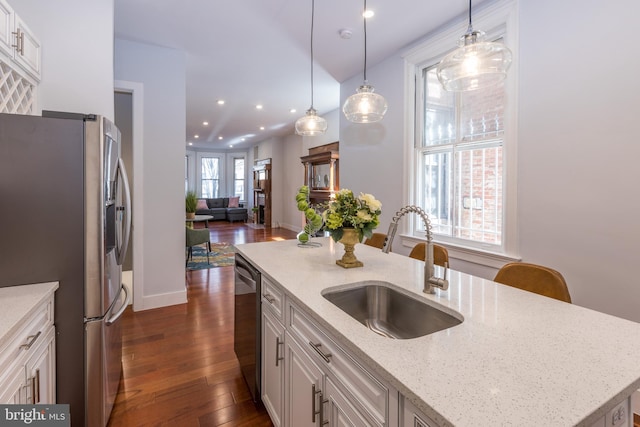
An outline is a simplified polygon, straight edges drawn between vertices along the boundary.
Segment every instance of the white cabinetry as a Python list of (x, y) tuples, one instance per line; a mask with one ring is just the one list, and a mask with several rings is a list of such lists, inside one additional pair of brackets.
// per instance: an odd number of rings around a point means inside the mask
[(0, 60), (9, 63), (15, 64), (32, 78), (39, 82), (41, 78), (41, 48), (40, 43), (34, 34), (20, 17), (13, 10), (6, 0), (0, 0)]
[(283, 420), (284, 386), (284, 327), (282, 323), (282, 294), (269, 283), (267, 279), (263, 277), (262, 286), (262, 349), (261, 360), (262, 366), (261, 397), (275, 427), (284, 426)]
[(262, 400), (275, 426), (299, 427), (310, 426), (397, 426), (397, 392), (379, 381), (358, 362), (305, 313), (291, 302), (278, 286), (263, 276), (262, 291)]
[(0, 348), (0, 404), (29, 404), (38, 403), (47, 404), (56, 402), (55, 391), (56, 386), (55, 367), (55, 328), (53, 324), (53, 293), (49, 298), (43, 302), (30, 314), (19, 320), (20, 327), (7, 337), (3, 337), (3, 344)]

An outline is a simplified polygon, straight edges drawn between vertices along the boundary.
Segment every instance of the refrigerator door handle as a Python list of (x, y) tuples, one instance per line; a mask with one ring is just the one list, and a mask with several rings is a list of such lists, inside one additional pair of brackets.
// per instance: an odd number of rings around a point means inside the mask
[(124, 163), (121, 157), (118, 160), (118, 175), (121, 177), (124, 191), (124, 205), (122, 209), (124, 212), (124, 218), (123, 237), (121, 246), (118, 250), (117, 255), (117, 261), (118, 265), (122, 265), (127, 251), (130, 236), (131, 226), (131, 197), (129, 183)]
[(127, 289), (124, 285), (121, 285), (121, 292), (124, 291), (125, 295), (125, 300), (119, 310), (115, 313), (108, 319), (107, 319), (105, 323), (108, 327), (109, 326), (116, 322), (121, 316), (131, 301), (131, 297)]

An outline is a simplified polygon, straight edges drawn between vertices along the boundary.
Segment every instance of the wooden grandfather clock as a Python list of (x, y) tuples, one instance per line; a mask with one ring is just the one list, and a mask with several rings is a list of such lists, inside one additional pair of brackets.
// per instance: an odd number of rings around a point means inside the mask
[(339, 182), (339, 141), (326, 145), (310, 148), (307, 156), (301, 157), (301, 161), (304, 165), (305, 169), (304, 174), (304, 184), (308, 186), (310, 191), (309, 196), (309, 200), (311, 204), (318, 204), (330, 200), (332, 195), (340, 189)]

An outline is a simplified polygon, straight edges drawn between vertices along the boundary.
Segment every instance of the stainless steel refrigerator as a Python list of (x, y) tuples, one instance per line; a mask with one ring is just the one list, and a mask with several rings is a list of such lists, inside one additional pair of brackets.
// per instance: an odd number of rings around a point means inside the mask
[(112, 122), (100, 116), (52, 112), (43, 112), (43, 117), (0, 113), (0, 287), (51, 281), (59, 281), (55, 298), (56, 355), (56, 403), (69, 403), (72, 426), (105, 427), (110, 416), (122, 373), (122, 334), (119, 318), (131, 299), (121, 281), (121, 266), (126, 251), (131, 225), (130, 194), (124, 165), (120, 157), (120, 132)]

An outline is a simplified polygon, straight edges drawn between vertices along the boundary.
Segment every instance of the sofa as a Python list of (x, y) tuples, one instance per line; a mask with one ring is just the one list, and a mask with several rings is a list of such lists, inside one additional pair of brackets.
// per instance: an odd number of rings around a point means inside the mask
[(226, 220), (230, 222), (239, 221), (246, 221), (248, 217), (247, 209), (240, 203), (238, 197), (227, 197), (223, 198), (215, 198), (199, 199), (196, 209), (196, 215), (209, 215), (213, 217), (213, 220)]

